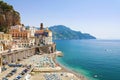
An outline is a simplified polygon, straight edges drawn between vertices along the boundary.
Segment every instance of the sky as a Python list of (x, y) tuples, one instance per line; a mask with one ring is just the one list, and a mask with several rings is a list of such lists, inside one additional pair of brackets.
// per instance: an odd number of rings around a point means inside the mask
[(25, 25), (35, 26), (39, 26), (40, 23), (44, 23), (44, 26), (47, 27), (55, 25), (64, 25), (74, 30), (83, 32), (84, 33), (89, 33), (99, 39), (120, 39), (120, 0), (3, 0), (6, 2), (11, 5), (13, 5), (14, 9), (20, 13), (21, 17), (21, 22)]

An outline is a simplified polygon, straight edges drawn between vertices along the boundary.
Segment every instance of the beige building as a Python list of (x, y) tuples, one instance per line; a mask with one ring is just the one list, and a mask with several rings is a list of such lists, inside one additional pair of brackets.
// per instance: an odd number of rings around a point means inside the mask
[(4, 51), (3, 45), (4, 44), (0, 43), (0, 52)]
[(3, 49), (6, 50), (10, 48), (11, 47), (11, 43), (13, 39), (12, 40), (12, 35), (10, 34), (5, 34), (2, 32), (0, 32), (0, 44), (1, 42), (4, 46)]
[(31, 38), (27, 39), (21, 39), (13, 41), (13, 48), (12, 46), (13, 49), (18, 48), (28, 48), (32, 46), (34, 46), (35, 41), (34, 37), (33, 39)]
[(27, 30), (24, 26), (18, 25), (15, 26), (12, 26), (10, 32), (11, 36), (12, 34), (13, 40), (13, 47), (11, 48), (27, 48), (34, 45), (35, 44), (35, 40), (34, 33), (36, 31), (32, 30), (34, 28), (31, 28)]
[(25, 28), (22, 24), (20, 25), (11, 26), (11, 29), (16, 29), (20, 31), (23, 30), (25, 30)]
[(29, 46), (30, 40), (26, 39), (21, 39), (20, 41), (19, 39), (17, 43), (18, 47), (19, 48), (28, 48)]
[(12, 41), (12, 35), (10, 34), (4, 34), (4, 32), (0, 32), (0, 40), (3, 40)]

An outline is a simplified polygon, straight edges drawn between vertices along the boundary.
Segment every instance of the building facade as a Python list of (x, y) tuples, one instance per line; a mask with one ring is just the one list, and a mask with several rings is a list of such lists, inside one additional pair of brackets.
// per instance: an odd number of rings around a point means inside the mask
[(35, 44), (35, 36), (34, 35), (37, 29), (33, 26), (28, 26), (27, 29), (30, 33), (30, 38), (29, 36), (30, 40), (30, 46), (34, 46)]
[(11, 34), (13, 39), (22, 39), (20, 38), (25, 39), (26, 39), (30, 37), (29, 33), (30, 34), (27, 30), (18, 31), (20, 30), (16, 29), (11, 29), (10, 31), (10, 35)]
[[(12, 35), (12, 38), (13, 38), (13, 42), (12, 42), (13, 43), (13, 47), (12, 48), (15, 48), (16, 47), (16, 48), (28, 48), (32, 44), (33, 41), (31, 41), (32, 39), (30, 39), (30, 31), (25, 29), (25, 27), (20, 25), (18, 26), (17, 24), (16, 26), (12, 26), (11, 30), (10, 30), (10, 33)], [(31, 41), (31, 42), (30, 42)]]
[(50, 31), (47, 27), (44, 33), (45, 33), (45, 44), (53, 44), (52, 37), (52, 31)]
[(0, 52), (4, 51), (3, 45), (4, 44), (0, 43)]
[(53, 43), (52, 40), (52, 30), (51, 32), (48, 28), (44, 29), (43, 24), (42, 22), (40, 25), (40, 30), (36, 30), (35, 35), (35, 41), (37, 46), (48, 45)]
[[(3, 50), (6, 50), (10, 48), (11, 47), (11, 43), (13, 39), (12, 40), (12, 35), (10, 34), (5, 34), (4, 32), (0, 32), (0, 44), (3, 45)], [(2, 47), (1, 46), (1, 48), (2, 48)]]

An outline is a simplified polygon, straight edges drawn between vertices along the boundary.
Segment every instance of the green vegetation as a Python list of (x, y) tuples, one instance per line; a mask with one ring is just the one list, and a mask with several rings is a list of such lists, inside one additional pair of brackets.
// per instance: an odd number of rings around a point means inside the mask
[(81, 33), (80, 31), (76, 31), (72, 30), (69, 28), (65, 26), (61, 25), (56, 25), (58, 26), (53, 26), (49, 28), (53, 33), (53, 39), (56, 40), (61, 40), (65, 39), (69, 40), (74, 39), (97, 39), (95, 37), (89, 34), (85, 33)]
[(9, 5), (8, 4), (3, 2), (4, 1), (0, 1), (0, 9), (1, 7), (3, 11), (8, 11), (13, 10), (13, 6)]

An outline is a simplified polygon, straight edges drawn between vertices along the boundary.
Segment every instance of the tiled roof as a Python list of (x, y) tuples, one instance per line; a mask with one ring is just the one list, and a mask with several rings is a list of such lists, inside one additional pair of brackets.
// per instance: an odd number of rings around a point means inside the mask
[(37, 34), (43, 34), (44, 32), (44, 30), (38, 30), (34, 33)]

